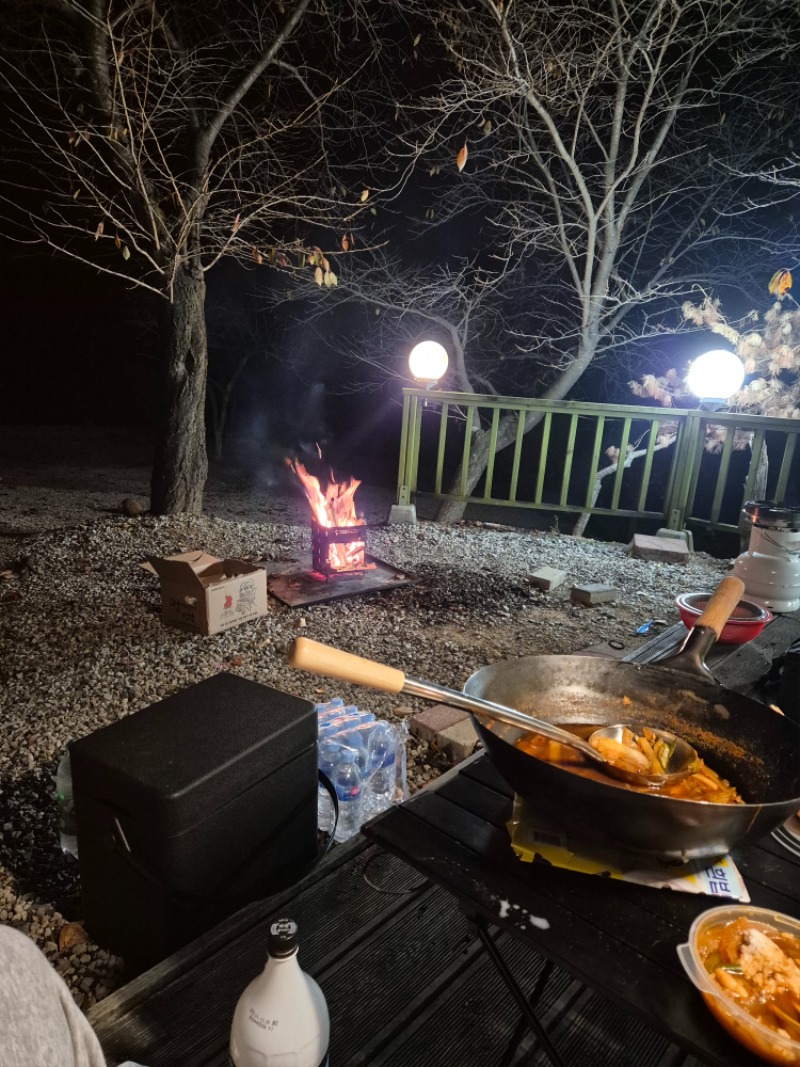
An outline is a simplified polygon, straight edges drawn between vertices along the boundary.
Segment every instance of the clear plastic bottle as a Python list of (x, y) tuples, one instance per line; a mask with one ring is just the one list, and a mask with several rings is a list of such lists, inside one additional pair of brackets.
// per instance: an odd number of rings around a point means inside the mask
[(77, 858), (78, 854), (70, 758), (69, 748), (67, 748), (58, 766), (55, 780), (56, 786), (56, 797), (58, 805), (58, 820), (61, 848), (63, 853)]
[(297, 926), (291, 919), (281, 918), (270, 925), (267, 944), (268, 958), (262, 973), (246, 987), (236, 1006), (231, 1027), (229, 1051), (233, 1067), (327, 1067), (330, 1026), (327, 1005), (319, 985), (299, 967)]
[(331, 736), (334, 741), (338, 742), (340, 746), (352, 749), (355, 755), (356, 763), (363, 785), (369, 773), (368, 752), (367, 745), (370, 732), (374, 724), (363, 724), (351, 729), (343, 730)]
[[(333, 782), (341, 746), (338, 742), (328, 738), (321, 738), (318, 744), (318, 768)], [(326, 788), (320, 783), (318, 787), (318, 829), (325, 833), (329, 833), (333, 826), (333, 819), (334, 813), (333, 802)]]
[(325, 703), (316, 704), (315, 709), (319, 722), (323, 721), (325, 718), (332, 717), (337, 714), (341, 714), (341, 710), (344, 705), (343, 698), (335, 697)]
[(391, 724), (384, 722), (378, 722), (370, 735), (368, 746), (368, 755), (370, 772), (368, 782), (368, 796), (367, 805), (372, 815), (385, 810), (392, 805), (396, 773), (396, 758), (398, 739)]
[(334, 776), (334, 782), (339, 808), (339, 815), (334, 839), (340, 843), (354, 836), (360, 830), (362, 815), (362, 777), (356, 762), (356, 750), (342, 745)]

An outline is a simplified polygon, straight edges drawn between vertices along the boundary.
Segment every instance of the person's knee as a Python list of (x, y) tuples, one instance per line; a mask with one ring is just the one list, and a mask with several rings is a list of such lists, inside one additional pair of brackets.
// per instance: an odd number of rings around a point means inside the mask
[(0, 1067), (20, 1067), (24, 1064), (35, 1064), (40, 1067), (104, 1067), (105, 1061), (98, 1041), (88, 1022), (75, 1003), (65, 983), (34, 943), (24, 933), (0, 924)]

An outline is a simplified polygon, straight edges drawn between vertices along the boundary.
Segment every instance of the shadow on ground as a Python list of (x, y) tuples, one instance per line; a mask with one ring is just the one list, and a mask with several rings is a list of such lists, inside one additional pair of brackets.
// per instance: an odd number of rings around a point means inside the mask
[(81, 904), (78, 863), (62, 853), (59, 842), (57, 808), (54, 794), (53, 767), (14, 778), (0, 777), (0, 807), (3, 813), (0, 825), (0, 864), (12, 875), (18, 894), (31, 894), (34, 900), (51, 902), (68, 920), (80, 919)]

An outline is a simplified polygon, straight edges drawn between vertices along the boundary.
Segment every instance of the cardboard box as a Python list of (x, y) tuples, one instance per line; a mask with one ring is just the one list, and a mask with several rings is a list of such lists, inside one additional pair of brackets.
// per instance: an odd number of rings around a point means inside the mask
[(143, 568), (157, 575), (161, 581), (162, 617), (166, 623), (200, 634), (211, 635), (266, 614), (267, 610), (266, 572), (264, 568), (236, 559), (219, 559), (199, 550), (166, 557), (149, 557)]

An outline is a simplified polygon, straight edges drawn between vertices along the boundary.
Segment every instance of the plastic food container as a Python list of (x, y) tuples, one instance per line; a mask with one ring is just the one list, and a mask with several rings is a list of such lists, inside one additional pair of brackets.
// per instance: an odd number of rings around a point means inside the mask
[[(752, 602), (743, 599), (739, 601), (730, 618), (723, 628), (718, 641), (724, 644), (735, 644), (744, 643), (758, 636), (766, 625), (773, 617), (771, 612)], [(705, 608), (712, 594), (703, 592), (678, 595), (675, 601), (682, 621), (688, 629), (692, 629)]]
[(778, 1033), (758, 1021), (742, 1008), (715, 983), (705, 968), (696, 946), (698, 938), (703, 932), (716, 925), (723, 925), (743, 917), (755, 923), (800, 937), (800, 921), (768, 909), (742, 905), (713, 908), (704, 912), (695, 919), (689, 931), (689, 942), (678, 946), (677, 951), (680, 960), (689, 977), (701, 993), (710, 1011), (732, 1036), (751, 1051), (769, 1062), (787, 1067), (800, 1067), (800, 1042)]

